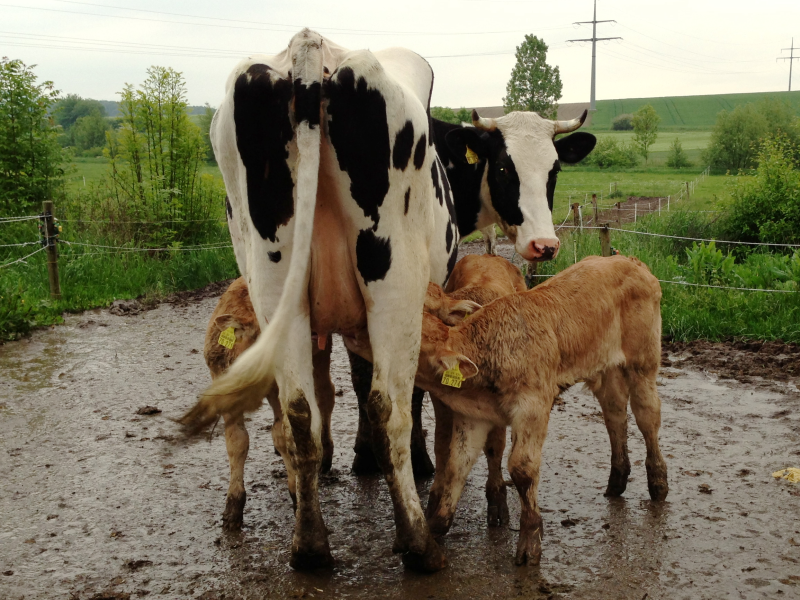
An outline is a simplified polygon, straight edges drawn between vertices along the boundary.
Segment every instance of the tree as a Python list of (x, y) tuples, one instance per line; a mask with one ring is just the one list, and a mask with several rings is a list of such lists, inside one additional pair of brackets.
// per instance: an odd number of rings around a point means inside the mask
[(647, 162), (649, 154), (649, 147), (657, 140), (658, 124), (661, 119), (655, 110), (650, 104), (646, 104), (634, 113), (631, 120), (633, 125), (634, 133), (634, 141), (640, 152)]
[(555, 119), (557, 112), (557, 103), (562, 94), (562, 84), (558, 67), (552, 67), (546, 63), (546, 55), (548, 48), (544, 41), (532, 35), (525, 35), (524, 42), (516, 48), (516, 63), (511, 73), (503, 103), (506, 113), (517, 110), (534, 111), (546, 118)]
[(210, 139), (210, 128), (216, 109), (213, 108), (206, 102), (204, 113), (199, 116), (199, 123), (203, 136), (203, 140), (207, 147), (206, 157), (206, 161), (210, 163), (216, 163), (214, 154)]
[(682, 144), (677, 136), (671, 144), (666, 164), (668, 167), (679, 168), (691, 166), (691, 163), (688, 158), (682, 147)]
[(75, 147), (85, 153), (87, 152), (98, 155), (102, 153), (102, 149), (106, 143), (106, 137), (105, 132), (111, 128), (110, 122), (96, 111), (89, 115), (79, 117), (71, 129), (71, 136), (74, 142)]
[(25, 213), (40, 205), (43, 200), (51, 199), (63, 182), (65, 155), (57, 142), (58, 130), (49, 114), (50, 108), (58, 94), (49, 80), (38, 84), (33, 69), (19, 60), (13, 60), (3, 57), (0, 61), (0, 214), (9, 215)]
[(633, 130), (633, 126), (632, 121), (633, 115), (629, 114), (620, 114), (612, 120), (611, 129), (618, 131), (628, 131)]
[(471, 111), (470, 111), (463, 107), (456, 112), (452, 108), (444, 107), (431, 107), (431, 116), (436, 119), (453, 124), (460, 124), (463, 122), (471, 123)]

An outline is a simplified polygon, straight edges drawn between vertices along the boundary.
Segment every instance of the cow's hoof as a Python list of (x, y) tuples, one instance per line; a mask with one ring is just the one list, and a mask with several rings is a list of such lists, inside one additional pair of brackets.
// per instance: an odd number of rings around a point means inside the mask
[(652, 480), (648, 479), (648, 487), (650, 496), (652, 501), (656, 501), (658, 502), (663, 501), (667, 498), (669, 487), (665, 477), (664, 479)]
[(402, 554), (402, 560), (405, 567), (411, 570), (424, 573), (433, 573), (444, 569), (448, 563), (447, 558), (440, 547), (433, 538), (429, 536), (425, 551), (421, 554), (409, 551)]
[(625, 492), (627, 485), (630, 469), (625, 469), (623, 470), (612, 466), (609, 477), (607, 489), (604, 495), (607, 497), (619, 497)]
[(487, 520), (488, 527), (497, 527), (509, 524), (509, 512), (506, 495), (506, 488), (502, 487), (495, 490), (487, 490), (486, 494), (488, 503)]
[(333, 450), (331, 447), (330, 449), (324, 448), (323, 453), (322, 460), (320, 466), (320, 473), (325, 474), (329, 473), (332, 466)]
[(524, 530), (520, 531), (515, 560), (515, 564), (519, 566), (527, 565), (528, 566), (538, 566), (541, 561), (541, 528), (530, 530)]
[(361, 450), (356, 452), (352, 467), (353, 474), (361, 476), (362, 475), (370, 475), (381, 474), (382, 470), (379, 465), (374, 454), (371, 450)]
[(329, 568), (333, 566), (333, 558), (326, 543), (324, 548), (314, 549), (305, 549), (301, 550), (293, 547), (290, 560), (290, 568), (300, 571), (305, 571), (324, 568)]
[(228, 496), (226, 502), (226, 507), (222, 515), (223, 525), (223, 529), (227, 531), (237, 531), (241, 530), (243, 519), (243, 511), (246, 501), (246, 492), (243, 491), (240, 496)]
[(430, 532), (434, 537), (439, 538), (447, 534), (452, 524), (453, 519), (452, 517), (448, 518), (438, 515), (434, 515), (427, 521)]
[(431, 477), (435, 472), (435, 468), (426, 448), (423, 446), (421, 447), (412, 447), (411, 452), (411, 459), (413, 474), (415, 479), (425, 479)]

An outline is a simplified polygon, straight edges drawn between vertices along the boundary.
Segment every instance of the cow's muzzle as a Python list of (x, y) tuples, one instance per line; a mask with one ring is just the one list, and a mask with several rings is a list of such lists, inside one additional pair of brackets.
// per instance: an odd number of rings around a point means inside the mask
[(541, 262), (555, 259), (558, 253), (560, 246), (560, 242), (558, 238), (540, 238), (532, 240), (526, 248), (524, 252), (520, 252), (521, 256), (526, 260), (530, 262)]

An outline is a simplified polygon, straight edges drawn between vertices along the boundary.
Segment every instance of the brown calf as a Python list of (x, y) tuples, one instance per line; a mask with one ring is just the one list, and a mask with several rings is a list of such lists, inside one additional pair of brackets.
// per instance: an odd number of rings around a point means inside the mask
[[(655, 386), (660, 360), (660, 285), (644, 264), (632, 257), (587, 258), (530, 291), (508, 295), (493, 301), (452, 329), (430, 314), (424, 314), (421, 349), (416, 384), (437, 397), (453, 411), (453, 434), (446, 467), (438, 467), (428, 504), (429, 526), (436, 535), (448, 531), (466, 478), (492, 428), (511, 426), (513, 442), (507, 466), (521, 499), (522, 509), (516, 564), (538, 564), (541, 557), (542, 520), (537, 501), (541, 454), (552, 404), (560, 389), (583, 380), (600, 402), (612, 447), (612, 466), (606, 495), (617, 496), (625, 491), (630, 467), (627, 452), (627, 398), (647, 447), (646, 467), (650, 497), (657, 502), (667, 497), (667, 470), (658, 445), (660, 402)], [(442, 384), (443, 371), (458, 368), (465, 379), (460, 389)]]
[[(204, 346), (204, 356), (213, 380), (225, 372), (238, 356), (254, 343), (260, 332), (244, 278), (240, 277), (232, 283), (220, 299), (209, 321)], [(241, 528), (246, 495), (243, 478), (245, 463), (249, 448), (249, 437), (245, 427), (243, 414), (232, 418), (224, 414), (225, 436), (231, 474), (223, 520), (223, 528), (233, 530)], [(321, 351), (315, 345), (313, 353), (315, 393), (319, 404), (322, 417), (322, 438), (323, 456), (321, 470), (325, 472), (330, 470), (333, 451), (330, 426), (335, 391), (329, 375), (331, 343), (330, 338)], [(288, 486), (293, 502), (296, 503), (296, 482), (289, 458), (277, 388), (273, 388), (267, 396), (274, 415), (272, 434), (274, 445), (286, 464)], [(234, 346), (230, 349), (220, 343), (220, 334), (232, 327), (235, 335)]]

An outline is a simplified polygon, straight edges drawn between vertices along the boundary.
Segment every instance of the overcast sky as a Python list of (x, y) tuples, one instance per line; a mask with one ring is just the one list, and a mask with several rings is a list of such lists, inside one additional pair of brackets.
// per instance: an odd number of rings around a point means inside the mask
[[(572, 39), (591, 37), (591, 25), (574, 26), (573, 22), (592, 20), (592, 0), (527, 1), (523, 0), (408, 0), (390, 3), (373, 0), (222, 0), (0, 0), (0, 54), (35, 65), (40, 78), (53, 80), (58, 90), (96, 99), (115, 99), (125, 83), (140, 84), (149, 65), (171, 66), (186, 76), (189, 103), (219, 105), (226, 77), (239, 58), (253, 52), (274, 53), (282, 50), (294, 33), (307, 25), (344, 47), (377, 49), (403, 45), (428, 58), (436, 74), (432, 104), (459, 107), (500, 105), (514, 60), (514, 50), (527, 32), (539, 36), (549, 45), (548, 63), (559, 66), (563, 83), (563, 102), (589, 101), (591, 44), (567, 42)], [(597, 99), (787, 90), (790, 61), (775, 61), (794, 40), (800, 47), (800, 0), (751, 0), (650, 2), (639, 0), (598, 0), (597, 20), (614, 19), (618, 22), (598, 24), (597, 36), (624, 38), (597, 44)], [(800, 61), (795, 61), (795, 88), (800, 90)]]

